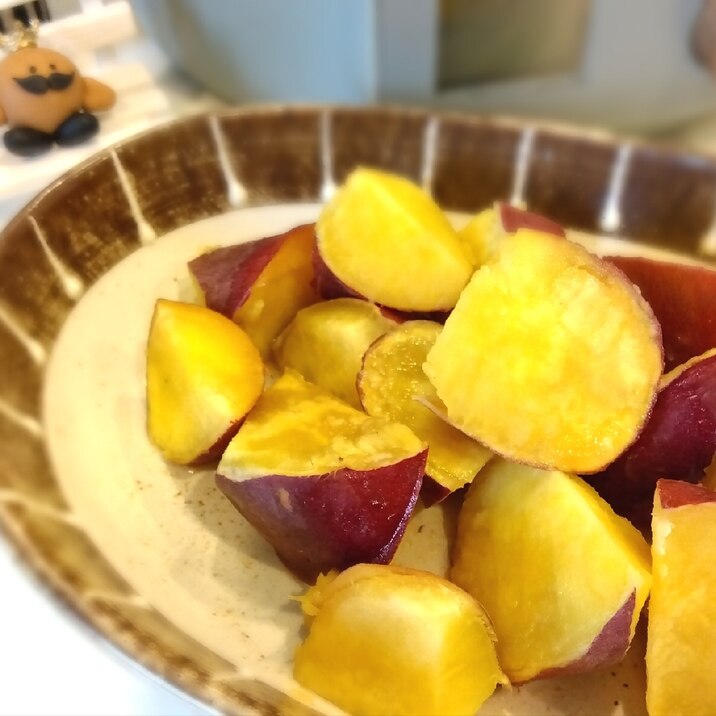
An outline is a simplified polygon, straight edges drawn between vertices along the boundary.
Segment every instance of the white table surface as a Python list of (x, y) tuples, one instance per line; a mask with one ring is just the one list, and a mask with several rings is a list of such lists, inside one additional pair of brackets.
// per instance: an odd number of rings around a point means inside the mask
[(0, 716), (74, 715), (84, 716), (203, 716), (212, 712), (151, 677), (64, 611), (21, 567), (4, 543), (0, 543), (0, 656)]

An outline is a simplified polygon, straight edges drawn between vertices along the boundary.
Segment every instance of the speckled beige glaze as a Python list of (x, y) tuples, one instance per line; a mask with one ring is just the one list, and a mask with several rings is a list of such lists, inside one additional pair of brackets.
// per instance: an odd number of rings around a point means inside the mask
[[(90, 160), (41, 194), (2, 232), (0, 253), (0, 527), (24, 559), (75, 613), (145, 666), (204, 701), (230, 713), (295, 714), (331, 710), (290, 682), (290, 654), (301, 636), (300, 615), (290, 596), (301, 588), (214, 488), (210, 474), (167, 468), (148, 443), (144, 432), (143, 349), (152, 303), (157, 296), (177, 297), (185, 290), (183, 263), (206, 244), (227, 244), (272, 233), (315, 216), (317, 204), (357, 164), (370, 164), (401, 172), (430, 188), (445, 208), (472, 213), (492, 201), (517, 196), (526, 206), (587, 232), (599, 232), (608, 203), (608, 227), (652, 246), (670, 247), (694, 256), (709, 244), (716, 203), (716, 162), (631, 144), (624, 169), (613, 170), (619, 147), (608, 137), (552, 127), (530, 128), (527, 153), (524, 125), (512, 121), (386, 108), (270, 108), (232, 110), (217, 117), (193, 117), (134, 138)], [(494, 696), (482, 714), (644, 714), (644, 677), (637, 644), (619, 670), (537, 683)], [(419, 512), (397, 557), (402, 562), (444, 571), (454, 516), (448, 507)], [(616, 240), (620, 248), (642, 252), (644, 247)]]

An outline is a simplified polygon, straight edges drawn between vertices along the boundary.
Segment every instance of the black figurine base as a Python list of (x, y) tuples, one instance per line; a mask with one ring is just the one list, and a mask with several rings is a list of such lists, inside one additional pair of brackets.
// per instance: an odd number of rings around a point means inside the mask
[(52, 135), (29, 127), (14, 127), (6, 132), (3, 138), (4, 144), (8, 151), (18, 156), (27, 157), (37, 156), (46, 152), (53, 146), (54, 141)]
[(57, 144), (61, 146), (73, 146), (81, 144), (93, 137), (99, 131), (99, 122), (95, 115), (85, 112), (79, 112), (72, 115), (62, 123), (54, 133), (54, 139)]
[(95, 136), (99, 129), (99, 122), (93, 114), (86, 112), (77, 112), (64, 121), (53, 134), (48, 133), (28, 127), (15, 127), (9, 130), (4, 134), (3, 141), (6, 148), (9, 152), (18, 156), (27, 157), (37, 156), (46, 152), (56, 143), (60, 146), (75, 146), (81, 144)]

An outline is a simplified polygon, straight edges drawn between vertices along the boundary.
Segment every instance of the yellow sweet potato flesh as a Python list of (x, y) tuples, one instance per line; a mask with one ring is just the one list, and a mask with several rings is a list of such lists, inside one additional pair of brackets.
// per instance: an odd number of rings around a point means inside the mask
[(497, 249), (500, 241), (505, 239), (507, 233), (502, 229), (499, 214), (492, 206), (481, 211), (470, 219), (458, 233), (464, 248), (474, 267), (479, 268), (492, 256)]
[(231, 478), (238, 479), (244, 474), (252, 478), (267, 475), (301, 476), (326, 474), (341, 468), (369, 470), (396, 463), (423, 450), (424, 444), (405, 426), (369, 416), (347, 405), (326, 391), (305, 381), (298, 373), (287, 371), (262, 396), (223, 455), (222, 464), (231, 465)]
[(556, 471), (544, 471), (496, 458), (484, 468), (472, 484), (460, 514), (450, 579), (475, 597), (485, 608), (495, 627), (499, 663), (513, 682), (524, 682), (552, 669), (565, 668), (582, 658), (607, 624), (634, 593), (635, 603), (629, 635), (630, 641), (650, 587), (649, 549), (644, 539), (626, 520), (615, 515), (610, 508), (582, 479)]
[(678, 713), (693, 716), (713, 716), (716, 705), (716, 680), (713, 675), (716, 662), (716, 565), (713, 547), (716, 543), (716, 502), (711, 502), (664, 509), (656, 499), (653, 518), (653, 585), (650, 601), (646, 663), (647, 667), (647, 705), (650, 716), (673, 716)]
[(276, 254), (257, 278), (247, 299), (234, 313), (233, 320), (246, 331), (264, 357), (270, 356), (272, 342), (288, 324), (300, 309), (319, 300), (311, 284), (313, 273), (311, 258), (314, 242), (313, 230), (297, 230), (289, 233)]
[(494, 258), (476, 272), (447, 321), (427, 359), (425, 369), (453, 423), (497, 453), (525, 463), (580, 473), (596, 472), (617, 457), (636, 438), (649, 413), (663, 367), (659, 328), (650, 310), (632, 285), (607, 265), (568, 240), (529, 230), (520, 230), (503, 243)]
[(496, 660), (492, 631), (484, 611), (473, 599), (452, 584), (430, 573), (387, 566), (357, 565), (338, 576), (332, 583), (320, 585), (321, 594), (316, 598), (303, 598), (316, 614), (311, 623), (309, 636), (296, 652), (294, 674), (297, 681), (351, 713), (366, 716), (425, 716), (449, 714), (472, 716), (498, 685), (506, 680)]
[(295, 369), (307, 380), (324, 388), (358, 410), (362, 408), (356, 388), (356, 380), (364, 353), (375, 340), (396, 324), (384, 316), (376, 306), (360, 299), (342, 298), (315, 304), (301, 310), (275, 342), (273, 352), (279, 367)]
[(441, 210), (429, 196), (413, 183), (400, 177), (371, 169), (357, 169), (347, 179), (343, 186), (321, 212), (316, 227), (319, 251), (324, 262), (340, 281), (364, 297), (379, 304), (406, 311), (437, 311), (451, 309), (472, 274), (472, 267), (456, 233)]
[(167, 460), (182, 464), (194, 461), (214, 446), (232, 426), (244, 417), (257, 400), (263, 388), (264, 368), (257, 350), (242, 329), (223, 316), (204, 307), (160, 299), (156, 304), (147, 346), (147, 398), (149, 435)]
[(489, 450), (441, 419), (416, 398), (430, 402), (438, 399), (435, 390), (422, 369), (427, 354), (443, 328), (439, 324), (427, 321), (409, 321), (394, 329), (372, 345), (365, 355), (358, 382), (358, 388), (363, 406), (368, 414), (405, 424), (429, 446), (426, 474), (451, 492), (469, 483), (493, 455)]

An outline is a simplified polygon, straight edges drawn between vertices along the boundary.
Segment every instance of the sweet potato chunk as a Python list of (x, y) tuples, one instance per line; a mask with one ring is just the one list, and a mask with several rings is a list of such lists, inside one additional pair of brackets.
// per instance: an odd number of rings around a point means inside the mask
[(500, 220), (498, 211), (492, 206), (481, 211), (471, 218), (458, 233), (466, 253), (475, 268), (481, 267), (496, 251), (500, 241), (504, 239), (505, 233)]
[(644, 505), (646, 514), (650, 515), (654, 491), (658, 480), (663, 477), (696, 483), (704, 477), (704, 471), (712, 461), (716, 447), (716, 351), (708, 352), (676, 368), (664, 377), (651, 414), (637, 441), (603, 472), (589, 477), (589, 482), (619, 513), (636, 520), (635, 510)]
[(659, 326), (650, 310), (633, 286), (616, 270), (569, 241), (550, 235), (522, 229), (506, 240), (492, 260), (474, 274), (426, 359), (425, 370), (454, 424), (498, 454), (532, 465), (552, 467), (571, 472), (594, 473), (614, 460), (639, 434), (654, 400), (662, 366)]
[(435, 483), (428, 488), (424, 482), (423, 496), (427, 503), (432, 503), (469, 483), (492, 455), (487, 449), (438, 417), (420, 401), (435, 401), (437, 396), (422, 367), (428, 352), (434, 343), (442, 328), (439, 324), (425, 321), (409, 321), (394, 329), (375, 342), (366, 352), (358, 379), (358, 389), (363, 407), (368, 414), (396, 421), (406, 425), (429, 446), (426, 474)]
[[(365, 297), (343, 284), (329, 269), (316, 249), (313, 254), (314, 286), (320, 297), (325, 300), (330, 300), (340, 298), (356, 298), (368, 301)], [(443, 324), (449, 314), (449, 311), (403, 311), (381, 305), (379, 309), (383, 315), (397, 322), (401, 322), (409, 320), (428, 320)]]
[(311, 257), (315, 240), (314, 225), (303, 225), (278, 236), (251, 243), (216, 249), (200, 256), (189, 263), (190, 272), (201, 290), (207, 306), (232, 319), (246, 331), (265, 358), (269, 355), (272, 341), (287, 325), (299, 309), (316, 301), (317, 296), (312, 286), (313, 272)]
[(705, 266), (695, 266), (638, 257), (613, 256), (606, 259), (621, 270), (640, 290), (644, 298), (651, 306), (662, 330), (666, 369), (670, 369), (716, 346), (716, 314), (711, 308), (716, 302), (716, 270)]
[(357, 294), (383, 306), (405, 311), (446, 311), (453, 307), (472, 272), (472, 267), (455, 232), (443, 213), (430, 197), (418, 187), (404, 178), (369, 169), (357, 169), (348, 178), (343, 186), (324, 208), (317, 222), (317, 246), (322, 260), (339, 281)]
[(468, 255), (474, 267), (479, 268), (496, 252), (500, 244), (506, 237), (522, 228), (533, 229), (558, 236), (565, 237), (565, 231), (560, 225), (543, 216), (521, 209), (503, 202), (496, 202), (494, 206), (484, 209), (473, 217), (459, 232), (459, 236)]
[(147, 394), (148, 434), (167, 460), (181, 464), (196, 464), (217, 458), (237, 431), (241, 421), (257, 400), (263, 388), (264, 368), (258, 352), (245, 333), (227, 318), (204, 307), (161, 299), (155, 305), (147, 347)]
[(397, 324), (388, 318), (374, 305), (360, 299), (342, 298), (315, 304), (301, 310), (275, 342), (273, 352), (279, 367), (297, 370), (306, 380), (324, 388), (357, 409), (362, 409), (356, 387), (356, 381), (364, 353), (373, 342)]
[(496, 458), (483, 469), (469, 489), (460, 514), (450, 579), (475, 597), (485, 608), (495, 627), (499, 663), (513, 683), (560, 674), (577, 673), (620, 661), (628, 648), (650, 588), (649, 549), (643, 537), (625, 519), (615, 515), (610, 508), (582, 479), (557, 471), (544, 471)]
[(658, 483), (654, 502), (652, 555), (653, 563), (653, 583), (650, 601), (646, 660), (647, 672), (647, 705), (650, 716), (672, 716), (677, 713), (692, 716), (712, 716), (716, 702), (716, 681), (713, 676), (716, 653), (716, 564), (713, 547), (716, 542), (716, 493), (701, 487), (670, 480), (662, 480)]
[(500, 683), (507, 682), (497, 662), (491, 625), (482, 607), (467, 594), (445, 580), (431, 573), (389, 566), (358, 565), (333, 578), (323, 578), (302, 600), (308, 614), (313, 616), (309, 635), (296, 652), (294, 672), (297, 681), (351, 713), (369, 716), (445, 716), (472, 716)]
[(305, 581), (313, 581), (318, 573), (343, 568), (359, 562), (388, 562), (392, 557), (415, 505), (424, 473), (427, 448), (406, 426), (371, 417), (352, 408), (320, 388), (304, 381), (297, 373), (288, 372), (266, 390), (225, 451), (217, 471), (217, 485), (251, 524), (270, 542), (283, 562)]

